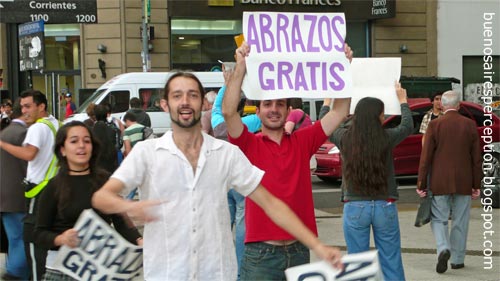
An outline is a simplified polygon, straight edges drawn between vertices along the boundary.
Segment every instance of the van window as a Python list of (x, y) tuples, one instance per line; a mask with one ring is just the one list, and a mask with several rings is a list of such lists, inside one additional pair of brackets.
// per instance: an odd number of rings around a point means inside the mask
[(130, 93), (131, 92), (123, 90), (121, 91), (115, 91), (109, 92), (108, 96), (103, 99), (100, 104), (107, 104), (110, 106), (112, 114), (113, 113), (119, 113), (127, 111), (129, 109), (129, 105)]
[(142, 88), (140, 89), (139, 90), (139, 97), (142, 103), (142, 109), (146, 110), (147, 111), (162, 111), (161, 107), (160, 106), (160, 99), (163, 97), (164, 93), (164, 89), (162, 88)]
[(99, 100), (106, 90), (107, 89), (100, 89), (102, 90), (98, 90), (91, 95), (77, 110), (76, 113), (86, 113), (86, 110), (88, 106), (92, 103), (96, 103), (96, 100)]

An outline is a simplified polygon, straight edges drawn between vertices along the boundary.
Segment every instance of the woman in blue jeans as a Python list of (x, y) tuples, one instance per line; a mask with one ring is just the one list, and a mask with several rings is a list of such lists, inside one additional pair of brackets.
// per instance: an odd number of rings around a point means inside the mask
[(395, 202), (398, 198), (397, 186), (394, 176), (392, 149), (413, 131), (413, 123), (411, 113), (406, 100), (406, 91), (397, 84), (396, 90), (402, 113), (401, 123), (395, 128), (384, 129), (382, 125), (384, 120), (384, 103), (378, 99), (369, 97), (361, 99), (355, 109), (354, 115), (347, 126), (341, 126), (333, 134), (331, 139), (338, 147), (342, 156), (343, 177), (342, 182), (344, 206), (343, 223), (344, 234), (349, 254), (369, 251), (370, 241), (370, 231), (373, 230), (374, 241), (379, 254), (379, 259), (385, 280), (405, 280), (404, 272), (401, 255), (400, 233), (397, 210)]

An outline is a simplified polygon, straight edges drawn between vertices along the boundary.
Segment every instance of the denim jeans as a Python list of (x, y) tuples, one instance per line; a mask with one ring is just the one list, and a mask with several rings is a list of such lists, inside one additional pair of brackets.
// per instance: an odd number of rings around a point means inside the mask
[(238, 276), (240, 276), (241, 261), (244, 253), (244, 249), (245, 245), (244, 243), (245, 235), (245, 222), (244, 218), (245, 214), (245, 197), (240, 194), (231, 188), (228, 193), (228, 201), (230, 212), (231, 222), (231, 226), (235, 225), (235, 243), (236, 253), (238, 268)]
[[(451, 258), (450, 262), (454, 264), (463, 264), (465, 258), (470, 212), (471, 196), (454, 194), (455, 195), (434, 195), (432, 201), (431, 227), (435, 237), (437, 246), (437, 254), (447, 249), (451, 251)], [(448, 221), (450, 210), (451, 207), (452, 224), (450, 233), (448, 227)]]
[(5, 229), (9, 244), (8, 250), (8, 254), (6, 258), (6, 270), (8, 274), (18, 277), (26, 281), (29, 277), (29, 269), (25, 253), (25, 250), (23, 238), (23, 219), (25, 215), (24, 212), (6, 212), (2, 214), (2, 219)]
[(284, 246), (276, 246), (260, 242), (255, 243), (247, 243), (245, 246), (245, 253), (241, 270), (241, 280), (287, 280), (284, 272), (287, 268), (300, 265), (305, 264), (310, 262), (310, 253), (308, 248), (299, 242), (296, 242), (290, 245)]
[(373, 229), (373, 233), (375, 245), (378, 251), (379, 260), (384, 277), (384, 280), (405, 280), (401, 254), (401, 242), (399, 224), (396, 204), (381, 200), (371, 201), (352, 201), (345, 203), (344, 207), (343, 222), (344, 235), (347, 246), (347, 250), (349, 254), (363, 252), (369, 250), (370, 242), (370, 230)]

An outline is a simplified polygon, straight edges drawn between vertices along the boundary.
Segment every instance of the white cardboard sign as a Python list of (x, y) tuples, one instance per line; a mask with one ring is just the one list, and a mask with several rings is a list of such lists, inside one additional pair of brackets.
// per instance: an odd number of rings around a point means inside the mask
[(132, 244), (127, 241), (122, 237), (91, 209), (84, 210), (75, 225), (81, 242), (79, 246), (75, 248), (71, 248), (64, 246), (60, 248), (54, 264), (56, 269), (78, 280), (97, 280), (101, 281), (112, 280), (129, 280), (141, 275), (143, 262), (142, 253), (142, 248)]

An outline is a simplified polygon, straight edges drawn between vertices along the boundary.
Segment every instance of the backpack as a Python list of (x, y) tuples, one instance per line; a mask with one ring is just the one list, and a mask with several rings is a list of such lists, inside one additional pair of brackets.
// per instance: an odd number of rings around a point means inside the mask
[(106, 125), (114, 131), (114, 139), (113, 143), (115, 146), (116, 150), (120, 150), (121, 149), (123, 145), (123, 141), (120, 130), (112, 120), (111, 122), (105, 121)]
[(151, 139), (155, 138), (155, 136), (153, 132), (153, 129), (149, 127), (143, 127), (142, 130), (142, 140)]

